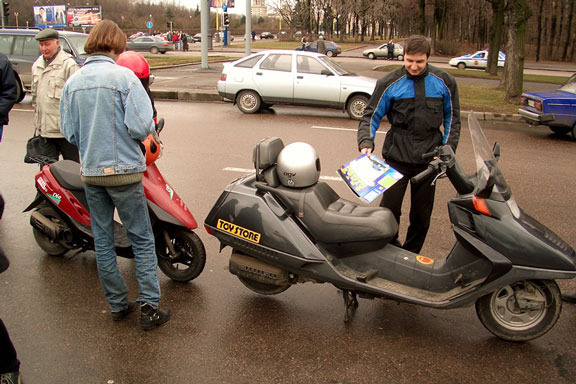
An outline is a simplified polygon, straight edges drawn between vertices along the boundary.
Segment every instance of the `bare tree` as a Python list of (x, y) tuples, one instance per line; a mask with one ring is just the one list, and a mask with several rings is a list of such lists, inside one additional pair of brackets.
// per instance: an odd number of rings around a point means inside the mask
[(493, 75), (497, 75), (497, 69), (498, 59), (504, 25), (504, 18), (505, 0), (488, 0), (492, 7), (492, 22), (490, 30), (490, 36), (489, 53), (486, 71), (487, 72)]
[(506, 99), (509, 103), (518, 104), (520, 96), (522, 92), (523, 82), (524, 58), (525, 44), (526, 24), (531, 15), (531, 11), (527, 4), (527, 0), (508, 0), (506, 11), (508, 19), (508, 32), (507, 55), (504, 71), (501, 82), (505, 89), (506, 95)]

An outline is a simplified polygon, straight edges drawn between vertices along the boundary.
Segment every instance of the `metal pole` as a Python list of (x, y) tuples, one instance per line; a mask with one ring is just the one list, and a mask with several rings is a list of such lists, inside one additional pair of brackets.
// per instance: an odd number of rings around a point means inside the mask
[(210, 22), (210, 0), (202, 0), (201, 3), (201, 69), (208, 69), (208, 33)]
[(252, 36), (251, 31), (251, 0), (246, 0), (246, 36), (245, 53), (246, 55), (250, 55), (251, 51), (251, 40)]
[(4, 8), (3, 1), (0, 1), (0, 7), (1, 15), (0, 13), (2, 29), (6, 28), (5, 27), (4, 12)]

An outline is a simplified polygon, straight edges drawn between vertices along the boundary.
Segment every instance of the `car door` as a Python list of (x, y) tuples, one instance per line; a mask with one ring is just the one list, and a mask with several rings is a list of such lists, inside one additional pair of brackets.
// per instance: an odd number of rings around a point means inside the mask
[(294, 73), (292, 73), (293, 63), (292, 64), (293, 57), (292, 53), (270, 53), (254, 70), (253, 75), (253, 79), (257, 89), (263, 101), (270, 103), (292, 103), (293, 99)]
[(485, 52), (480, 52), (472, 56), (470, 64), (467, 64), (467, 66), (477, 68), (486, 68), (487, 64), (487, 53)]
[(20, 77), (24, 86), (24, 88), (29, 89), (32, 83), (32, 66), (35, 61), (40, 55), (40, 51), (38, 41), (35, 39), (33, 34), (28, 35), (14, 35), (14, 44), (12, 54), (10, 60), (14, 68)]
[(340, 86), (340, 77), (322, 63), (316, 57), (300, 54), (296, 54), (296, 78), (294, 84), (294, 103), (300, 105), (323, 106), (334, 107), (339, 105), (341, 91)]

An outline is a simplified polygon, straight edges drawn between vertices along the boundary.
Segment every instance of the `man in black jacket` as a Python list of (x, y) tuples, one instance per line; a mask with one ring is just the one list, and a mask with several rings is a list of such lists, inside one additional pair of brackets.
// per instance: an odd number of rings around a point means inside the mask
[[(8, 124), (9, 120), (9, 112), (17, 100), (17, 85), (15, 76), (10, 63), (8, 59), (5, 55), (0, 53), (0, 142), (2, 137), (3, 126)], [(0, 193), (0, 217), (1, 219), (4, 209), (4, 201)]]
[[(430, 45), (424, 36), (415, 35), (409, 38), (405, 45), (404, 66), (379, 79), (374, 92), (358, 128), (358, 148), (363, 153), (371, 153), (374, 148), (374, 138), (383, 117), (386, 116), (392, 125), (385, 138), (382, 154), (387, 163), (402, 173), (404, 177), (385, 192), (380, 205), (389, 208), (399, 223), (402, 203), (410, 178), (425, 170), (429, 160), (422, 159), (423, 154), (433, 151), (436, 146), (449, 143), (456, 151), (460, 130), (460, 112), (457, 86), (453, 77), (445, 72), (428, 64)], [(411, 198), (410, 223), (403, 248), (415, 253), (420, 253), (429, 228), (435, 193), (435, 186), (431, 185), (432, 177), (418, 183), (411, 183)], [(396, 237), (393, 242), (399, 244)], [(443, 131), (439, 130), (442, 124)]]

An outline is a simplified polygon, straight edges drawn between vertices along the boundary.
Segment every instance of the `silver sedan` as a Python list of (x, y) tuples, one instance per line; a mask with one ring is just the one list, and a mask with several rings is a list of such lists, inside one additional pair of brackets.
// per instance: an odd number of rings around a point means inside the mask
[(268, 108), (275, 104), (285, 104), (334, 108), (346, 110), (350, 118), (358, 120), (362, 117), (365, 108), (375, 88), (376, 79), (356, 75), (345, 70), (334, 61), (323, 54), (308, 52), (277, 50), (270, 50), (256, 53), (225, 65), (217, 87), (219, 94), (226, 99), (232, 100), (243, 113), (255, 113), (264, 108)]

